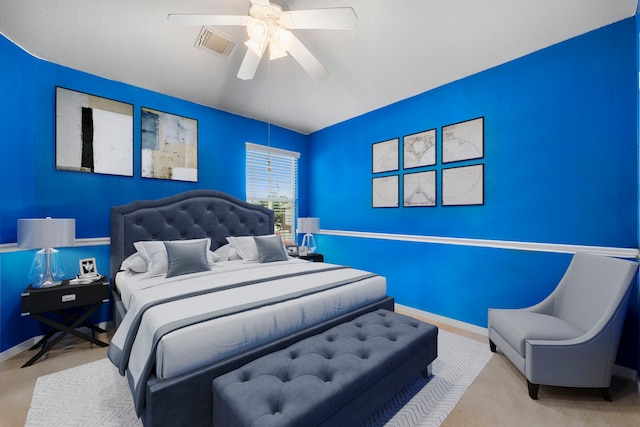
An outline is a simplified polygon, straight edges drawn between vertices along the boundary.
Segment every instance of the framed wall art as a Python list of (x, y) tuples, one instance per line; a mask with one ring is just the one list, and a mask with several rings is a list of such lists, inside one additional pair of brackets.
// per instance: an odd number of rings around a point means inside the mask
[(448, 163), (466, 160), (484, 158), (484, 117), (478, 118), (442, 127), (442, 163)]
[(403, 165), (404, 169), (409, 169), (418, 167), (436, 165), (436, 129), (429, 130), (409, 135), (403, 137)]
[(388, 140), (372, 144), (372, 172), (375, 173), (395, 171), (399, 170), (399, 138)]
[(182, 181), (198, 182), (198, 125), (197, 120), (142, 107), (141, 116), (142, 177), (155, 178)]
[(436, 206), (436, 170), (430, 171), (403, 174), (403, 187), (404, 191), (403, 198), (403, 206), (406, 207), (431, 206)]
[(484, 164), (475, 165), (458, 167), (442, 169), (442, 206), (448, 206), (473, 205), (484, 205)]
[(392, 176), (376, 177), (372, 179), (372, 208), (393, 207), (399, 207), (399, 175), (390, 175)]
[(56, 170), (62, 170), (128, 176), (133, 176), (133, 106), (134, 105), (60, 87), (56, 87)]

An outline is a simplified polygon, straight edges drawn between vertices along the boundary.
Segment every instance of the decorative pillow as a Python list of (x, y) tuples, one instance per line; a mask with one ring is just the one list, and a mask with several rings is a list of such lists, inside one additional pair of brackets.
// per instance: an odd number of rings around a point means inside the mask
[(207, 255), (209, 243), (209, 239), (197, 241), (171, 241), (163, 242), (168, 256), (168, 270), (166, 276), (168, 278), (186, 274), (211, 270)]
[(270, 235), (268, 236), (255, 236), (254, 239), (259, 255), (259, 263), (265, 263), (288, 260), (288, 257), (284, 249), (280, 235)]
[(147, 263), (144, 258), (139, 252), (135, 252), (124, 260), (121, 265), (120, 270), (127, 271), (125, 272), (143, 273), (147, 272), (148, 268)]
[(220, 260), (220, 257), (212, 251), (211, 250), (207, 250), (207, 256), (208, 262), (210, 266), (213, 266), (214, 263)]
[[(168, 260), (166, 248), (163, 241), (140, 241), (134, 243), (134, 246), (140, 255), (143, 257), (147, 264), (147, 274), (150, 276), (154, 276), (166, 274), (168, 270)], [(207, 242), (207, 249), (210, 245), (210, 241), (209, 237), (204, 239), (177, 240), (172, 242), (183, 244), (188, 244), (198, 242)], [(208, 255), (209, 261), (212, 265), (216, 259), (212, 251), (210, 256)]]
[(229, 243), (220, 247), (212, 253), (217, 256), (219, 261), (224, 262), (222, 261), (240, 260), (242, 259), (237, 252)]
[(148, 269), (147, 274), (151, 276), (166, 274), (168, 267), (168, 261), (166, 253), (166, 249), (162, 241), (140, 241), (134, 243), (134, 246), (138, 252), (146, 261)]
[(253, 236), (229, 236), (226, 238), (229, 243), (237, 252), (243, 260), (248, 261), (259, 261), (259, 256), (258, 252)]

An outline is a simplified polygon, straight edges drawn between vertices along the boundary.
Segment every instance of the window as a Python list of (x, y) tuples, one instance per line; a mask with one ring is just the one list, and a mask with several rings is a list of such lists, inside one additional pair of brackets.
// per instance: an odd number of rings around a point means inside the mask
[(246, 143), (246, 198), (249, 203), (258, 204), (274, 211), (275, 217), (275, 233), (281, 235), (284, 244), (296, 244), (295, 226), (298, 214), (297, 206), (298, 160), (300, 153), (248, 143)]

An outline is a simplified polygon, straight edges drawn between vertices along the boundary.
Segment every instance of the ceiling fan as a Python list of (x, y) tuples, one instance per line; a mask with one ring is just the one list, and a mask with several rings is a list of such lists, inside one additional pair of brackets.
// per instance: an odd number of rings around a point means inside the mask
[(205, 15), (169, 14), (168, 19), (171, 23), (186, 25), (215, 26), (246, 26), (249, 39), (245, 44), (248, 48), (236, 77), (245, 80), (249, 80), (253, 78), (264, 53), (269, 47), (269, 56), (272, 61), (290, 54), (316, 81), (322, 80), (328, 76), (328, 71), (298, 39), (290, 30), (307, 29), (355, 30), (357, 26), (357, 16), (351, 7), (288, 11), (268, 0), (250, 0), (249, 15)]

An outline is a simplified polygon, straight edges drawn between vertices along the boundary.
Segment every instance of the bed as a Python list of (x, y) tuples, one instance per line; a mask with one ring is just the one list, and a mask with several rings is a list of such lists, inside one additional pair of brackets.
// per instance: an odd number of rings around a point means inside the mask
[(137, 414), (146, 426), (177, 425), (210, 425), (212, 421), (212, 380), (257, 358), (368, 312), (382, 308), (393, 310), (393, 298), (386, 296), (386, 279), (372, 273), (338, 265), (310, 262), (288, 257), (284, 252), (278, 236), (274, 234), (274, 213), (263, 207), (247, 203), (225, 193), (212, 190), (195, 190), (157, 200), (138, 201), (111, 208), (111, 229), (110, 270), (112, 281), (114, 323), (117, 329), (109, 348), (109, 358), (128, 379)]

